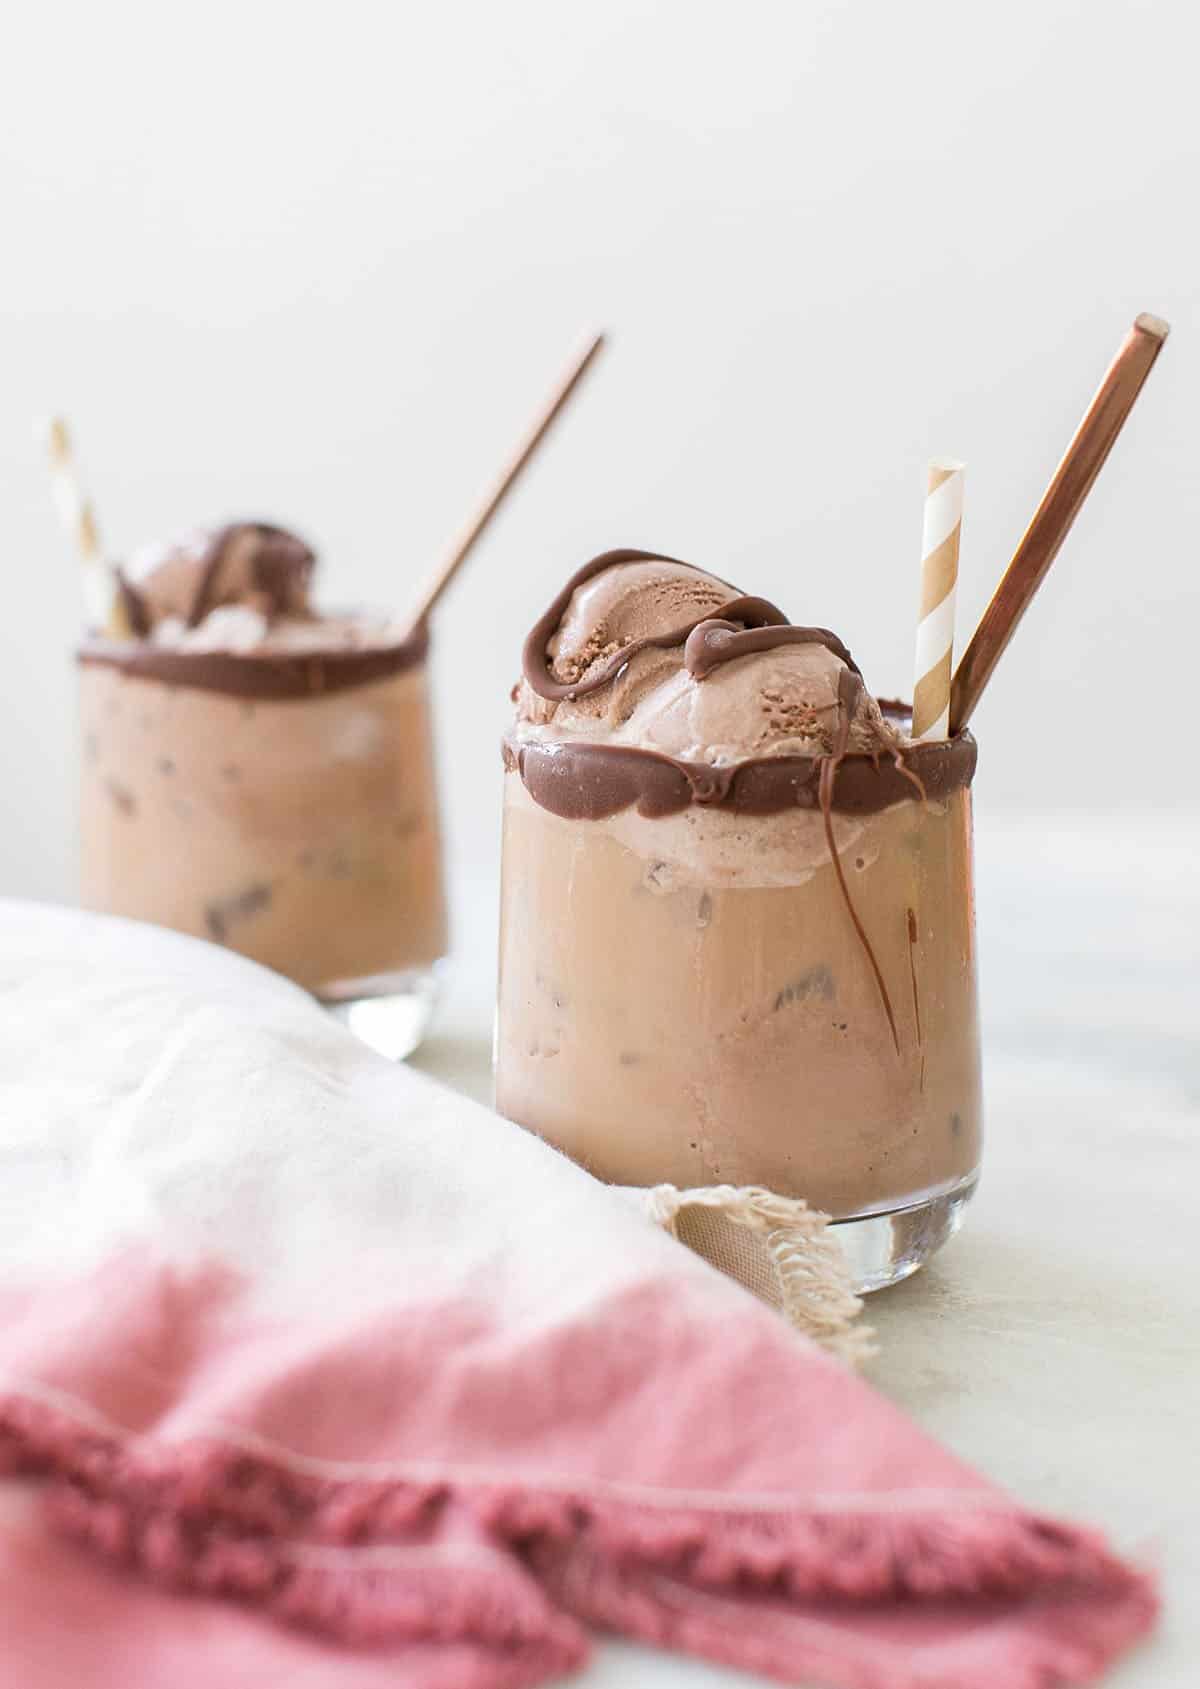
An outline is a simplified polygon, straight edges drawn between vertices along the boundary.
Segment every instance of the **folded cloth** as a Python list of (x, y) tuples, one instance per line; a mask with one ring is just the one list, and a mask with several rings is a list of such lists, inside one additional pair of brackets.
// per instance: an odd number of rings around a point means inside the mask
[(589, 1629), (608, 1629), (781, 1677), (859, 1689), (1023, 1689), (1088, 1680), (1152, 1623), (1150, 1584), (1090, 1531), (1032, 1514), (934, 1444), (847, 1368), (534, 1137), (364, 1049), (293, 985), (217, 948), (128, 922), (0, 904), (0, 1465), (0, 1632), (7, 1679), (25, 1689), (275, 1684), (506, 1689), (568, 1672), (585, 1658)]

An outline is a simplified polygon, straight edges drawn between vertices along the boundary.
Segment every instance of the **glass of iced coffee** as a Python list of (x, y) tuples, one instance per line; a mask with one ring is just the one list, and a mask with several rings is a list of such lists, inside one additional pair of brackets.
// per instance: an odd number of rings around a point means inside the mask
[(875, 700), (843, 643), (825, 629), (795, 626), (775, 607), (681, 562), (630, 551), (607, 553), (578, 571), (528, 636), (514, 726), (507, 737), (496, 1086), (497, 1106), (607, 1180), (623, 1184), (759, 1185), (832, 1214), (860, 1289), (876, 1289), (912, 1273), (955, 1229), (978, 1176), (981, 1118), (972, 873), (971, 783), (977, 753), (969, 733), (936, 743), (913, 743), (903, 708)]
[(375, 616), (320, 614), (309, 599), (314, 556), (299, 538), (265, 523), (240, 522), (136, 554), (118, 575), (122, 620), (133, 636), (88, 638), (79, 649), (82, 725), (82, 895), (86, 906), (171, 927), (230, 947), (291, 977), (339, 1012), (366, 1040), (394, 1057), (408, 1053), (421, 1039), (432, 1011), (437, 966), (447, 946), (430, 717), (426, 634)]

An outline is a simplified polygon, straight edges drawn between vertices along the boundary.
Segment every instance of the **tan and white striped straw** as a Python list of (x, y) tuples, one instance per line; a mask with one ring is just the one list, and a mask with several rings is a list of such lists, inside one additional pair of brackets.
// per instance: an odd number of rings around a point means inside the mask
[(917, 630), (912, 735), (915, 740), (942, 740), (948, 738), (956, 592), (963, 500), (964, 465), (954, 461), (934, 461), (929, 466), (924, 518), (919, 618)]
[(52, 491), (61, 522), (82, 562), (85, 609), (89, 630), (105, 632), (116, 637), (127, 637), (132, 631), (121, 599), (116, 573), (103, 555), (93, 509), (83, 490), (75, 464), (67, 425), (61, 417), (54, 417), (46, 424), (43, 433), (50, 466)]

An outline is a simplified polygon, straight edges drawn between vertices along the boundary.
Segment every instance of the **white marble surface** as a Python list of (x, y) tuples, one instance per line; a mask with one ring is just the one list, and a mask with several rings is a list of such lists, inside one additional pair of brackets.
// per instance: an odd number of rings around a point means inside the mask
[[(881, 1349), (870, 1376), (923, 1426), (1034, 1506), (1101, 1525), (1122, 1548), (1161, 1568), (1167, 1607), (1160, 1634), (1110, 1675), (1112, 1689), (1192, 1689), (1200, 1680), (1200, 874), (1199, 814), (1164, 817), (1153, 826), (1104, 818), (978, 824), (978, 862), (988, 1141), (983, 1182), (963, 1232), (925, 1272), (868, 1304)], [(456, 876), (457, 950), (440, 1019), (417, 1064), (448, 1083), (487, 1099), (495, 939), (495, 880), (489, 871)], [(759, 1680), (611, 1642), (582, 1680), (590, 1689), (700, 1689)]]

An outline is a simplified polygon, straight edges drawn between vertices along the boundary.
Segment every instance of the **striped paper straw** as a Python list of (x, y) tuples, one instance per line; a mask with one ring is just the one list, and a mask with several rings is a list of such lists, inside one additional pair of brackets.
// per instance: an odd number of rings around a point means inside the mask
[(82, 562), (85, 609), (89, 629), (124, 637), (132, 632), (121, 600), (115, 572), (103, 556), (93, 509), (82, 488), (74, 460), (68, 427), (62, 418), (54, 417), (45, 427), (45, 442), (50, 465), (52, 491), (61, 522)]
[(929, 466), (927, 494), (925, 503), (919, 619), (917, 629), (912, 737), (917, 740), (942, 740), (948, 737), (956, 588), (962, 515), (964, 465), (951, 461), (934, 461)]

